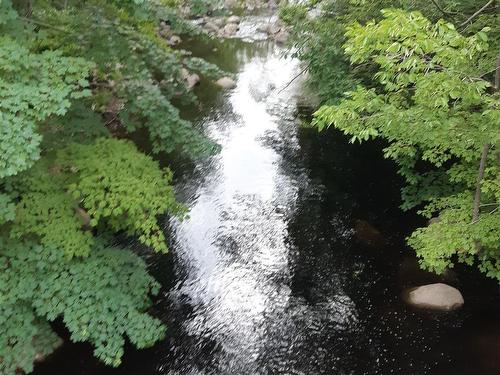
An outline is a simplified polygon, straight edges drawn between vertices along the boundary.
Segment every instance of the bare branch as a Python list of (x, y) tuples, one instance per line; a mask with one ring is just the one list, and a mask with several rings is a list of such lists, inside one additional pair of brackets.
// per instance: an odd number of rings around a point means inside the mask
[(464, 27), (465, 26), (475, 18), (478, 16), (492, 4), (496, 0), (491, 0), (486, 3), (486, 4), (473, 14), (465, 21), (461, 24), (460, 23), (460, 27)]
[(279, 94), (285, 90), (287, 88), (300, 76), (304, 73), (306, 72), (306, 71), (309, 67), (309, 65), (308, 65), (304, 68), (288, 82), (283, 88), (279, 90), (278, 94)]
[(62, 28), (48, 24), (44, 22), (29, 18), (23, 17), (17, 17), (20, 19), (26, 22), (32, 23), (43, 27), (49, 28), (60, 31), (66, 33), (68, 33), (68, 31)]
[(500, 55), (498, 55), (497, 58), (495, 72), (496, 70), (495, 79), (495, 90), (498, 91), (500, 90)]
[(483, 179), (486, 165), (487, 158), (490, 146), (487, 142), (483, 148), (481, 156), (480, 164), (477, 178), (475, 195), (474, 200), (472, 220), (475, 222), (479, 219), (479, 214), (481, 195), (481, 183)]
[(458, 14), (455, 12), (451, 12), (447, 11), (440, 6), (437, 2), (436, 0), (431, 0), (432, 2), (441, 13), (446, 16), (452, 16)]

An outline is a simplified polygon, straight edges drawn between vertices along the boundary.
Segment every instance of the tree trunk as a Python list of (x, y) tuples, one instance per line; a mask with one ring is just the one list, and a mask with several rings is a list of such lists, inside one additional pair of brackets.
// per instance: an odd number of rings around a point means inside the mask
[[(473, 223), (479, 219), (479, 214), (481, 198), (481, 183), (483, 178), (487, 160), (488, 153), (490, 148), (490, 144), (486, 143), (483, 147), (476, 184), (476, 188), (473, 207), (472, 220)], [(497, 91), (500, 89), (500, 55), (498, 55), (496, 65), (496, 69), (494, 86), (494, 90)]]
[(483, 146), (483, 150), (481, 155), (481, 159), (477, 178), (475, 195), (473, 209), (472, 221), (473, 223), (477, 221), (479, 217), (480, 202), (481, 196), (481, 183), (483, 178), (486, 165), (487, 157), (490, 147), (488, 143)]

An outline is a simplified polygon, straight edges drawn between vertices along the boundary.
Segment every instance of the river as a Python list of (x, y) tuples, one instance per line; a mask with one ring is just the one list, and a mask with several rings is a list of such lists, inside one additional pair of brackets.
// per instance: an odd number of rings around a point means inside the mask
[[(176, 190), (189, 207), (189, 218), (183, 221), (165, 220), (165, 227), (169, 237), (171, 253), (166, 257), (148, 256), (151, 271), (163, 286), (152, 311), (168, 325), (167, 338), (150, 349), (139, 351), (127, 346), (123, 365), (117, 369), (106, 368), (92, 358), (89, 346), (85, 344), (67, 345), (46, 362), (37, 367), (35, 374), (91, 374), (242, 375), (287, 374), (293, 375), (396, 374), (498, 374), (499, 334), (498, 314), (500, 310), (496, 285), (471, 272), (460, 272), (455, 284), (461, 287), (467, 303), (459, 312), (440, 314), (411, 310), (400, 301), (402, 287), (416, 285), (430, 276), (415, 271), (410, 250), (404, 246), (404, 238), (419, 221), (411, 214), (403, 214), (398, 208), (400, 182), (391, 163), (381, 158), (380, 145), (350, 145), (343, 136), (332, 131), (321, 134), (298, 125), (309, 116), (304, 107), (308, 95), (301, 78), (294, 79), (300, 70), (299, 61), (283, 57), (283, 51), (271, 42), (261, 40), (254, 27), (262, 19), (252, 18), (244, 21), (239, 39), (210, 43), (190, 41), (190, 49), (236, 74), (237, 88), (223, 92), (205, 82), (197, 89), (201, 106), (186, 108), (186, 115), (222, 148), (218, 154), (194, 164), (178, 167)], [(384, 239), (376, 246), (356, 236), (356, 222), (376, 226)]]

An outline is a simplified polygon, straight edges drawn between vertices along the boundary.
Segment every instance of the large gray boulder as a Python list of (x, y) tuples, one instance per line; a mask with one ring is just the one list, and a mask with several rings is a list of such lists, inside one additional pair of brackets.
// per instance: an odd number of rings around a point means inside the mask
[(463, 297), (459, 290), (446, 284), (440, 283), (435, 283), (421, 286), (407, 290), (403, 296), (405, 301), (411, 305), (420, 308), (447, 311), (454, 310), (461, 307), (464, 303)]

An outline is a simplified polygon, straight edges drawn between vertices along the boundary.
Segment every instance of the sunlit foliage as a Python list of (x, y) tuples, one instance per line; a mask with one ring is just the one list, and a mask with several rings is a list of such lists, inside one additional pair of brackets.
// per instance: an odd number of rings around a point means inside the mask
[[(500, 143), (500, 105), (499, 94), (488, 80), (488, 71), (482, 71), (485, 60), (489, 61), (488, 27), (466, 36), (456, 30), (454, 24), (441, 20), (434, 24), (418, 12), (407, 13), (401, 10), (384, 10), (381, 22), (371, 21), (363, 25), (355, 23), (346, 28), (346, 42), (343, 47), (353, 66), (368, 65), (375, 73), (369, 87), (361, 85), (345, 95), (339, 104), (323, 106), (315, 114), (314, 124), (320, 129), (332, 125), (352, 137), (351, 142), (382, 138), (389, 144), (384, 150), (385, 157), (394, 160), (407, 183), (403, 190), (403, 209), (421, 208), (420, 212), (427, 217), (437, 216), (440, 220), (424, 228), (418, 229), (409, 239), (409, 243), (415, 250), (423, 267), (440, 273), (457, 262), (476, 265), (490, 277), (500, 280), (500, 198), (500, 171), (498, 147)], [(473, 212), (473, 202), (477, 203), (480, 213), (476, 218)], [(484, 174), (478, 171), (482, 156), (485, 164)], [(477, 187), (481, 193), (480, 202), (473, 197)]]

